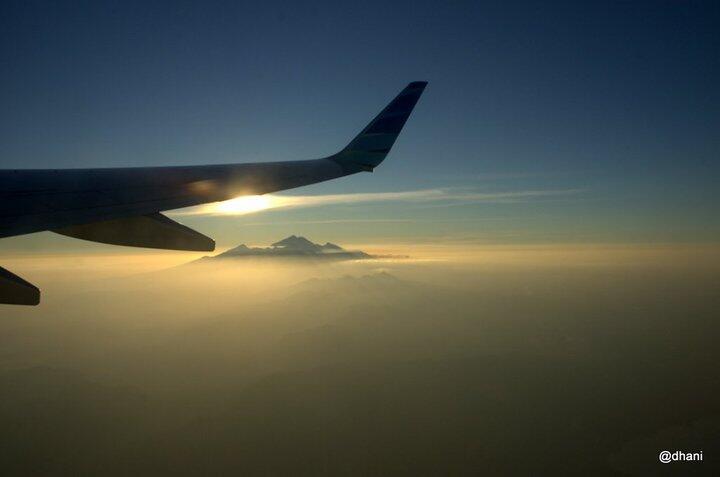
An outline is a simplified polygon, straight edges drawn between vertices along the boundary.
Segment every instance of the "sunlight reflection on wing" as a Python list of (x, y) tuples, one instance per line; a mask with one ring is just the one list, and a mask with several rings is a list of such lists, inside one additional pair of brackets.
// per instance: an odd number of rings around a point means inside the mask
[(256, 212), (274, 207), (272, 196), (264, 196), (254, 195), (252, 196), (244, 196), (229, 200), (212, 204), (213, 213), (217, 214), (236, 215), (241, 215)]

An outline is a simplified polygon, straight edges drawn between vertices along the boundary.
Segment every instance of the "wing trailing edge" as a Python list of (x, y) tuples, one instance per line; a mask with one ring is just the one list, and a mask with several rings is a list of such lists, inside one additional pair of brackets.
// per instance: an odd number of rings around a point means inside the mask
[(40, 290), (36, 287), (22, 278), (5, 269), (0, 266), (0, 304), (28, 305), (34, 306), (40, 304)]
[(214, 240), (159, 213), (116, 219), (66, 227), (52, 230), (56, 233), (70, 237), (84, 240), (114, 245), (173, 250), (196, 251), (212, 251), (216, 248)]

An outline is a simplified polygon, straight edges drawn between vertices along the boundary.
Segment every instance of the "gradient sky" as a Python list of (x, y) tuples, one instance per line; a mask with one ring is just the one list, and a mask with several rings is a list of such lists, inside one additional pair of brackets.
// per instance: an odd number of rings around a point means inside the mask
[[(283, 193), (292, 196), (353, 195), (345, 200), (327, 200), (239, 217), (183, 215), (177, 219), (216, 238), (220, 246), (271, 241), (296, 232), (317, 240), (357, 243), (576, 243), (717, 242), (720, 237), (719, 213), (720, 143), (720, 2), (654, 0), (624, 2), (314, 2), (97, 2), (4, 1), (0, 6), (0, 105), (0, 164), (5, 168), (112, 167), (309, 159), (338, 151), (410, 80), (428, 80), (429, 86), (384, 165), (374, 172)], [(2, 247), (91, 246), (70, 239), (43, 234), (5, 240)]]

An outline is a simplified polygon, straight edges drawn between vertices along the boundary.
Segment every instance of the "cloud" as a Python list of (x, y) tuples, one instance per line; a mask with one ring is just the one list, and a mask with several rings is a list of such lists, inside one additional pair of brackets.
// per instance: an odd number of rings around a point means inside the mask
[(464, 189), (438, 189), (404, 191), (316, 195), (292, 196), (270, 194), (263, 196), (261, 201), (257, 196), (248, 196), (200, 206), (174, 212), (175, 215), (244, 215), (270, 209), (325, 206), (330, 205), (344, 205), (385, 202), (408, 202), (436, 206), (466, 205), (485, 202), (506, 203), (523, 202), (528, 200), (548, 197), (572, 195), (582, 193), (581, 189), (507, 191), (499, 192), (480, 192)]

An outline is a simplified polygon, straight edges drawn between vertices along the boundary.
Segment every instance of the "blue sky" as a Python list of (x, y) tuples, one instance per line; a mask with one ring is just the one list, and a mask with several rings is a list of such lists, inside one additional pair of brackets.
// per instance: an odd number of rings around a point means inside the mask
[[(414, 193), (402, 200), (362, 200), (283, 208), (240, 217), (183, 216), (182, 221), (216, 237), (221, 245), (265, 241), (294, 232), (340, 241), (617, 242), (715, 242), (718, 238), (720, 123), (720, 35), (718, 2), (656, 0), (647, 2), (247, 2), (3, 2), (0, 8), (0, 104), (0, 165), (7, 168), (109, 167), (307, 159), (329, 154), (341, 148), (410, 80), (428, 80), (430, 85), (387, 160), (376, 172), (292, 191), (291, 195)], [(427, 190), (440, 191), (436, 201), (421, 196)], [(507, 201), (507, 193), (521, 194)]]

